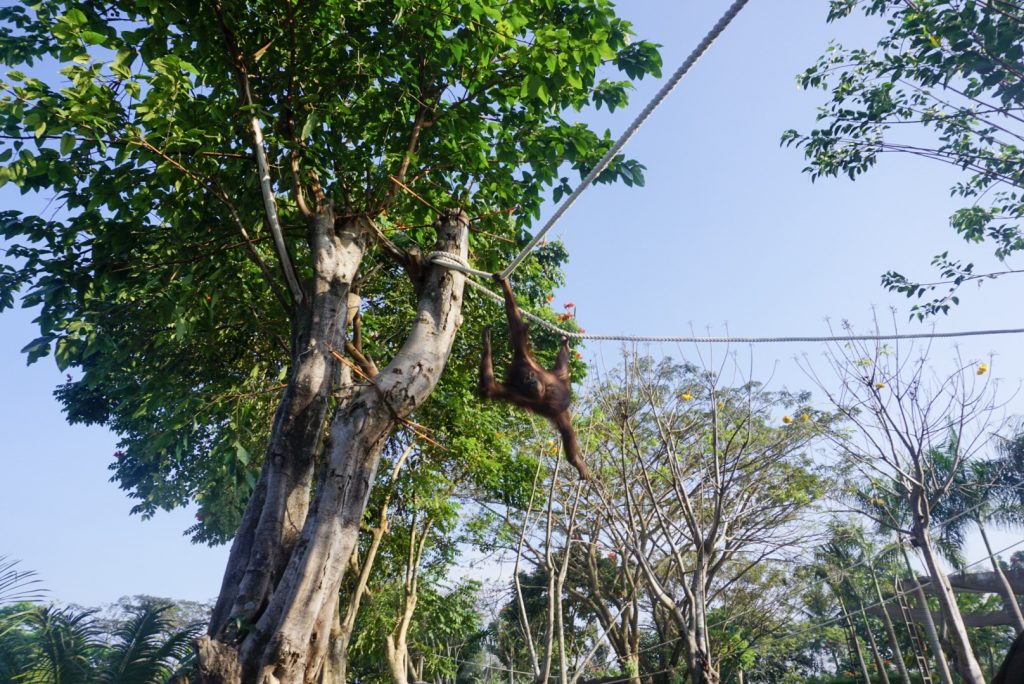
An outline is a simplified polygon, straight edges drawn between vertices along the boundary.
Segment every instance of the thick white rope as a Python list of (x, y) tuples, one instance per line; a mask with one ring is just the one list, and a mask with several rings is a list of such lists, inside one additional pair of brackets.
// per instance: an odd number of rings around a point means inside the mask
[(471, 267), (458, 256), (454, 254), (445, 252), (429, 252), (425, 261), (436, 263), (449, 269), (459, 271), (471, 275), (487, 278), (491, 278), (492, 274), (487, 272), (478, 270)]
[(507, 278), (540, 242), (562, 216), (622, 149), (654, 111), (679, 83), (683, 77), (707, 50), (746, 4), (749, 0), (736, 0), (718, 21), (634, 120), (621, 136), (567, 198), (562, 203), (547, 222), (501, 273), (502, 278)]
[[(499, 275), (506, 279), (539, 243), (561, 217), (607, 166), (724, 30), (749, 0), (736, 0), (705, 36), (614, 144), (531, 240)], [(669, 343), (763, 343), (873, 341), (949, 338), (974, 336), (1024, 333), (1024, 328), (998, 329), (971, 331), (875, 335), (750, 337), (708, 336), (664, 336), (598, 335), (566, 330), (529, 312), (520, 310), (524, 317), (549, 331), (573, 339), (636, 342)], [(470, 267), (458, 256), (445, 252), (430, 252), (425, 260), (469, 275), (490, 278), (493, 274)], [(468, 284), (496, 302), (504, 303), (503, 297), (493, 292), (485, 286), (467, 278)]]
[[(950, 338), (1024, 333), (1024, 328), (989, 329), (972, 331), (934, 332), (925, 333), (817, 336), (740, 337), (724, 336), (651, 336), (592, 334), (563, 329), (547, 320), (520, 308), (520, 312), (524, 317), (551, 332), (572, 339), (586, 340), (663, 343), (697, 343), (720, 344), (743, 343), (788, 343), (799, 342), (816, 343), (862, 341), (885, 341)], [(472, 275), (491, 278), (492, 274), (469, 267), (455, 254), (443, 252), (430, 252), (426, 260), (448, 268)], [(493, 301), (504, 304), (504, 298), (487, 287), (467, 277), (466, 283)]]

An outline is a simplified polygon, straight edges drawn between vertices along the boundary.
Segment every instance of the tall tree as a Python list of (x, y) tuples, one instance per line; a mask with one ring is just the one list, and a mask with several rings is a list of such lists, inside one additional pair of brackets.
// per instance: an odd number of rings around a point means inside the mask
[[(836, 44), (797, 80), (805, 88), (826, 89), (832, 98), (819, 108), (819, 127), (807, 133), (785, 132), (783, 142), (804, 148), (811, 177), (846, 175), (854, 178), (870, 169), (884, 152), (907, 153), (953, 165), (966, 174), (951, 190), (967, 204), (951, 216), (951, 226), (966, 242), (989, 242), (1000, 263), (1024, 248), (1020, 222), (1024, 215), (1024, 116), (1024, 8), (1021, 3), (995, 0), (831, 0), (828, 21), (836, 21), (858, 11), (884, 19), (885, 32), (873, 48), (848, 49)], [(911, 310), (920, 317), (948, 310), (959, 301), (957, 292), (961, 283), (1021, 272), (1008, 266), (982, 272), (945, 251), (931, 261), (941, 274), (940, 282), (921, 282), (891, 271), (883, 276), (883, 285), (914, 298), (939, 291)]]
[[(548, 190), (565, 191), (570, 170), (586, 173), (612, 143), (562, 113), (625, 103), (629, 83), (613, 79), (616, 69), (633, 79), (659, 71), (655, 47), (630, 38), (630, 24), (616, 17), (608, 0), (495, 0), (270, 2), (117, 0), (107, 3), (46, 0), (0, 8), (0, 61), (28, 71), (8, 71), (0, 100), (0, 177), (23, 190), (52, 193), (63, 211), (43, 216), (4, 211), (0, 223), (15, 262), (0, 269), (0, 306), (12, 306), (12, 292), (25, 287), (24, 303), (40, 306), (40, 337), (25, 348), (31, 361), (49, 353), (78, 376), (58, 391), (70, 420), (107, 425), (123, 437), (113, 474), (146, 514), (197, 499), (201, 506), (198, 539), (234, 539), (217, 606), (199, 650), (203, 676), (210, 682), (303, 682), (315, 677), (324, 659), (342, 580), (385, 442), (398, 428), (442, 442), (462, 424), (491, 410), (476, 408), (469, 379), (471, 342), (455, 343), (464, 319), (473, 333), (496, 309), (464, 308), (464, 275), (431, 262), (432, 251), (494, 271), (520, 248)], [(560, 247), (550, 244), (517, 273), (521, 302), (536, 306), (559, 278)], [(437, 387), (446, 419), (431, 436), (420, 413)], [(619, 158), (601, 179), (641, 182), (639, 165)], [(483, 436), (448, 447), (478, 461)], [(493, 459), (483, 477), (514, 482)], [(456, 362), (439, 388), (454, 345)]]
[[(954, 475), (955, 485), (933, 513), (938, 530), (957, 548), (961, 548), (966, 544), (968, 532), (971, 527), (976, 527), (988, 554), (988, 561), (998, 583), (1006, 612), (1013, 621), (1017, 631), (1024, 631), (1024, 621), (1019, 604), (998, 557), (992, 547), (988, 533), (990, 527), (1019, 528), (1024, 522), (1024, 514), (1016, 504), (1014, 491), (1009, 498), (1003, 485), (1008, 474), (1004, 469), (1005, 463), (998, 460), (980, 460), (970, 464)], [(956, 454), (955, 435), (945, 449), (936, 451), (931, 457), (939, 467), (951, 462), (950, 456)]]
[[(706, 371), (689, 364), (659, 363), (635, 354), (625, 356), (623, 371), (596, 390), (595, 413), (601, 422), (589, 428), (596, 433), (594, 450), (589, 454), (597, 480), (590, 507), (599, 509), (610, 548), (626, 547), (652, 604), (671, 622), (692, 684), (718, 684), (723, 646), (712, 642), (710, 611), (727, 600), (731, 588), (755, 576), (754, 569), (792, 558), (808, 532), (800, 520), (825, 490), (824, 479), (817, 474), (806, 450), (831, 422), (831, 416), (806, 407), (809, 396), (767, 391), (754, 380), (737, 387), (724, 387), (718, 371)], [(772, 413), (779, 408), (794, 410), (798, 418), (781, 421)], [(756, 602), (749, 607), (756, 611), (766, 607)], [(727, 623), (729, 611), (719, 611)]]
[(936, 376), (924, 351), (905, 345), (894, 347), (876, 342), (852, 341), (832, 346), (827, 357), (836, 377), (826, 382), (807, 368), (825, 395), (852, 427), (847, 435), (836, 442), (843, 460), (861, 480), (859, 511), (882, 528), (899, 534), (919, 551), (934, 588), (962, 678), (972, 684), (985, 682), (954, 594), (939, 557), (942, 539), (937, 536), (935, 514), (956, 484), (957, 476), (973, 462), (997, 426), (993, 424), (997, 406), (994, 391), (978, 364), (959, 360), (955, 370), (944, 376)]

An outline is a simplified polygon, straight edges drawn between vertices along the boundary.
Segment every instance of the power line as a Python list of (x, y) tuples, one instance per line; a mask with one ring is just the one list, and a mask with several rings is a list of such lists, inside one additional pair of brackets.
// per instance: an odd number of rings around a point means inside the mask
[(532, 239), (501, 273), (502, 278), (507, 278), (539, 243), (561, 217), (575, 202), (627, 143), (653, 112), (680, 82), (683, 77), (707, 50), (746, 4), (749, 0), (735, 0), (725, 13), (699, 43), (608, 151), (558, 208), (544, 226), (536, 233)]

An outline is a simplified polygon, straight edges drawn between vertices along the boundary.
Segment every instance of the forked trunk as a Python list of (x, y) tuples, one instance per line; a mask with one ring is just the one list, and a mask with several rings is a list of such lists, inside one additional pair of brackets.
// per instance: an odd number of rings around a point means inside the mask
[[(311, 506), (309, 502), (314, 459), (319, 451), (328, 397), (338, 389), (336, 355), (343, 349), (348, 289), (358, 269), (368, 233), (358, 221), (337, 227), (328, 209), (310, 229), (316, 278), (307, 316), (299, 316), (292, 375), (276, 419), (263, 471), (234, 543), (208, 635), (198, 641), (200, 669), (205, 682), (269, 684), (298, 684), (315, 681), (328, 647), (341, 581), (358, 536), (359, 525), (374, 480), (383, 445), (398, 423), (429, 396), (445, 366), (460, 319), (464, 278), (462, 273), (436, 266), (426, 269), (418, 288), (420, 299), (410, 335), (392, 362), (370, 383), (353, 388), (339, 399), (331, 422)], [(462, 212), (445, 215), (437, 224), (437, 249), (466, 258), (468, 221)]]
[(310, 249), (325, 255), (317, 261), (316, 274), (304, 300), (293, 314), (292, 349), (292, 371), (274, 421), (260, 477), (249, 502), (231, 548), (228, 564), (207, 633), (235, 638), (262, 611), (287, 562), (307, 514), (315, 458), (320, 447), (329, 399), (337, 381), (338, 363), (330, 351), (344, 348), (349, 287), (362, 260), (366, 239), (365, 225), (347, 224), (344, 230), (335, 232), (333, 212), (326, 208), (311, 227)]
[(407, 646), (403, 639), (400, 643), (391, 635), (386, 636), (386, 654), (388, 667), (392, 680), (394, 684), (408, 684), (409, 660)]

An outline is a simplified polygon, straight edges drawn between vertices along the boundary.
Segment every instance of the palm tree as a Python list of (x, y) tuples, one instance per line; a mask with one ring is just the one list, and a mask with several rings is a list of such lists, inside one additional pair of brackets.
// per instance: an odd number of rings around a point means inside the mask
[(158, 606), (154, 604), (144, 604), (133, 610), (132, 616), (118, 626), (113, 635), (114, 641), (107, 651), (100, 668), (98, 681), (108, 684), (155, 684), (165, 682), (183, 665), (187, 665), (192, 654), (191, 641), (199, 635), (200, 627), (195, 625), (176, 631), (166, 616), (169, 606)]
[(12, 679), (18, 684), (162, 684), (191, 663), (191, 641), (200, 633), (198, 624), (177, 630), (166, 615), (170, 606), (144, 603), (131, 609), (129, 617), (118, 624), (111, 634), (102, 634), (92, 610), (81, 611), (70, 608), (43, 607), (30, 610), (24, 624), (24, 636), (29, 637), (29, 653), (25, 670)]
[[(868, 482), (850, 491), (849, 496), (869, 519), (874, 520), (876, 532), (890, 533), (894, 530), (904, 531), (911, 527), (911, 514), (905, 498), (893, 490), (880, 480)], [(916, 574), (905, 545), (901, 542), (894, 547), (889, 547), (886, 552), (898, 550), (910, 575), (921, 610), (922, 623), (931, 649), (939, 681), (950, 684), (953, 680), (939, 637), (921, 586), (917, 581)], [(963, 561), (960, 551), (963, 544), (958, 545), (940, 534), (932, 540), (933, 547), (956, 567), (962, 567)], [(908, 624), (908, 630), (914, 628)]]
[(58, 608), (49, 606), (32, 609), (27, 615), (24, 625), (32, 636), (31, 653), (26, 671), (17, 675), (14, 680), (20, 684), (88, 684), (95, 681), (95, 659), (103, 647), (98, 632), (91, 620), (94, 611), (76, 611), (70, 608)]
[(859, 605), (879, 679), (885, 684), (889, 682), (888, 676), (885, 670), (884, 659), (879, 651), (866, 615), (863, 610), (863, 603), (857, 590), (856, 584), (862, 571), (863, 559), (862, 549), (856, 544), (852, 544), (850, 531), (844, 527), (833, 527), (830, 539), (815, 551), (815, 563), (818, 575), (830, 588), (838, 603), (842, 617), (847, 629), (851, 647), (865, 682), (871, 681), (866, 666), (852, 615), (848, 609), (844, 597), (854, 601)]
[(16, 675), (24, 671), (24, 664), (32, 648), (31, 641), (21, 628), (33, 608), (32, 602), (40, 599), (45, 590), (39, 587), (40, 581), (35, 576), (35, 571), (22, 571), (17, 568), (18, 561), (0, 555), (0, 682), (11, 682)]
[(0, 606), (13, 603), (39, 600), (44, 590), (38, 587), (40, 580), (35, 577), (36, 573), (32, 571), (23, 571), (16, 569), (19, 561), (10, 559), (6, 556), (0, 555)]

